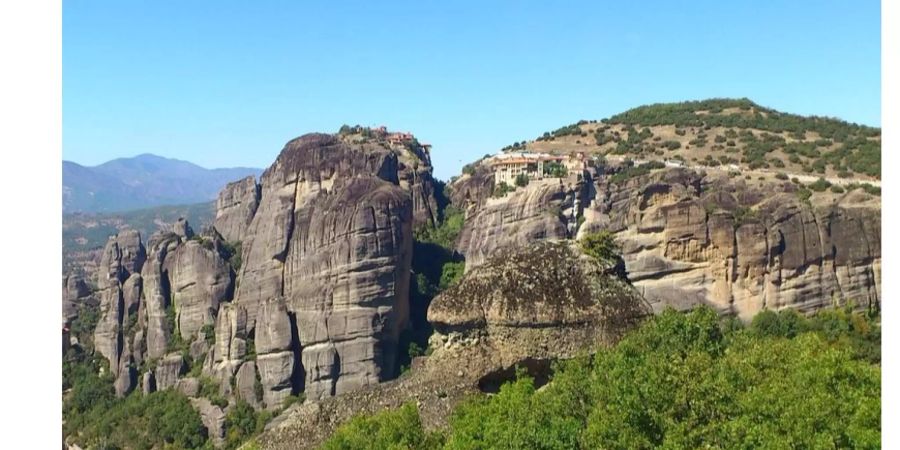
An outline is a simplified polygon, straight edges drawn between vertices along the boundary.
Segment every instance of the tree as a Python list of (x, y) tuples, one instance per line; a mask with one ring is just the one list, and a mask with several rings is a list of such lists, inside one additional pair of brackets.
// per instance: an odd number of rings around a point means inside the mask
[(620, 252), (620, 248), (616, 241), (613, 233), (607, 230), (603, 230), (598, 232), (587, 234), (580, 240), (580, 245), (583, 252), (588, 255), (593, 257), (599, 261), (606, 263), (614, 262), (619, 256)]
[(424, 432), (415, 404), (407, 404), (396, 410), (389, 410), (370, 416), (358, 416), (340, 427), (322, 446), (322, 450), (342, 450), (346, 449), (365, 450), (399, 450), (404, 449), (411, 450), (439, 448), (442, 442), (441, 435), (430, 435)]
[(515, 179), (515, 185), (518, 187), (522, 187), (527, 186), (529, 182), (529, 178), (526, 174), (522, 173), (522, 174), (517, 175)]

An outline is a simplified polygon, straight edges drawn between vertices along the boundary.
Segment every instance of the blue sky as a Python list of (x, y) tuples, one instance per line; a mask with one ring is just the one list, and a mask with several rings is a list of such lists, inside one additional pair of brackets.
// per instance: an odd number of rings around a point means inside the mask
[(206, 167), (269, 166), (287, 140), (312, 131), (335, 132), (343, 124), (381, 125), (414, 132), (420, 140), (431, 143), (436, 176), (443, 179), (459, 173), (461, 165), (504, 146), (583, 119), (600, 119), (641, 104), (720, 97), (747, 97), (763, 105), (789, 112), (832, 116), (880, 127), (880, 6), (878, 1), (752, 1), (632, 2), (610, 1), (558, 2), (383, 2), (207, 1), (100, 1), (70, 0), (63, 2), (63, 158), (88, 165), (147, 152), (188, 160)]

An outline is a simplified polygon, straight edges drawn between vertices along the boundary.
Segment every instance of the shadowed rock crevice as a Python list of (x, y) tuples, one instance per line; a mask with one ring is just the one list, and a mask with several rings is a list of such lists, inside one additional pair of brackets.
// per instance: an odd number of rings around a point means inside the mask
[(499, 393), (501, 386), (508, 382), (515, 381), (520, 372), (526, 374), (534, 379), (534, 384), (536, 388), (540, 388), (548, 383), (552, 375), (552, 360), (547, 359), (526, 358), (516, 365), (489, 372), (483, 376), (478, 381), (478, 388), (480, 392), (494, 394)]

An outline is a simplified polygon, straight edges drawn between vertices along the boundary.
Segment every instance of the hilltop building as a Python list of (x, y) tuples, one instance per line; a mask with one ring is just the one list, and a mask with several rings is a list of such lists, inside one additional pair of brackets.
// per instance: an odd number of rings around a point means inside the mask
[(588, 158), (582, 153), (566, 156), (543, 153), (515, 152), (508, 152), (495, 155), (489, 159), (489, 164), (493, 171), (495, 184), (504, 183), (510, 185), (514, 184), (517, 177), (523, 175), (531, 179), (540, 179), (554, 177), (546, 170), (553, 163), (562, 165), (568, 172), (580, 173), (588, 167)]

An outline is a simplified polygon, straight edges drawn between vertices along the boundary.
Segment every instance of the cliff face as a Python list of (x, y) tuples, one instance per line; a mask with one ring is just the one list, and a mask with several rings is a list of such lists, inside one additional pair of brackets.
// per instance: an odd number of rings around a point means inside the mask
[[(592, 176), (593, 182), (576, 183), (545, 180), (522, 187), (502, 198), (468, 202), (467, 221), (456, 246), (466, 257), (467, 271), (479, 266), (490, 253), (536, 240), (576, 238), (586, 232), (607, 229), (616, 232), (630, 280), (658, 310), (669, 305), (683, 310), (704, 303), (747, 320), (762, 309), (790, 307), (808, 311), (830, 305), (834, 301), (868, 304), (880, 302), (880, 200), (859, 190), (844, 194), (816, 194), (809, 203), (799, 200), (793, 183), (750, 183), (741, 178), (732, 179), (722, 174), (705, 175), (686, 169), (666, 169), (612, 183), (607, 176)], [(463, 192), (484, 192), (471, 189), (471, 176), (451, 185), (455, 196)]]
[[(407, 325), (409, 312), (408, 295), (413, 225), (431, 223), (436, 210), (429, 162), (423, 150), (365, 142), (349, 142), (336, 135), (312, 134), (288, 142), (274, 164), (261, 177), (259, 205), (245, 229), (236, 226), (234, 233), (242, 236), (242, 265), (234, 304), (247, 312), (246, 334), (256, 336), (258, 358), (256, 362), (269, 401), (265, 404), (273, 406), (289, 393), (303, 391), (309, 399), (335, 395), (380, 381), (394, 375), (399, 334)], [(278, 344), (266, 350), (260, 348), (259, 332), (272, 325), (280, 330)], [(237, 196), (224, 192), (220, 199)], [(248, 188), (229, 186), (234, 192)]]
[(536, 180), (501, 197), (486, 196), (482, 181), (475, 177), (460, 180), (452, 185), (453, 200), (467, 206), (466, 222), (457, 243), (458, 250), (466, 256), (466, 270), (482, 264), (488, 256), (500, 249), (525, 245), (536, 240), (563, 239), (573, 236), (577, 225), (577, 218), (583, 206), (583, 200), (591, 190), (591, 176), (586, 172), (579, 177), (573, 176), (566, 179), (556, 179)]
[(260, 191), (254, 177), (250, 176), (226, 185), (219, 194), (216, 203), (216, 215), (214, 225), (215, 229), (221, 234), (226, 241), (231, 242), (241, 241), (245, 232), (257, 210), (260, 198)]
[(623, 184), (605, 183), (598, 190), (601, 194), (587, 214), (583, 230), (607, 228), (617, 232), (630, 278), (657, 309), (670, 305), (681, 310), (704, 303), (747, 320), (763, 308), (777, 309), (788, 307), (810, 311), (839, 302), (854, 301), (862, 305), (880, 302), (880, 200), (858, 190), (847, 194), (816, 197), (809, 203), (800, 200), (792, 183), (751, 185), (740, 179), (703, 177), (692, 171), (679, 169), (659, 172), (629, 180)]
[[(428, 153), (413, 142), (401, 145), (314, 133), (289, 142), (271, 167), (262, 175), (259, 186), (252, 177), (227, 185), (219, 197), (215, 227), (198, 235), (181, 219), (169, 231), (156, 233), (145, 243), (137, 232), (125, 231), (111, 238), (104, 249), (95, 294), (76, 276), (64, 278), (63, 306), (64, 322), (76, 318), (80, 302), (99, 298), (99, 321), (93, 335), (96, 350), (109, 361), (117, 395), (123, 396), (140, 385), (144, 392), (174, 388), (196, 398), (198, 387), (197, 371), (218, 381), (222, 395), (245, 400), (255, 407), (276, 409), (288, 395), (304, 392), (308, 398), (317, 399), (351, 391), (396, 376), (399, 334), (409, 326), (409, 281), (414, 227), (432, 225), (437, 211)], [(222, 411), (219, 406), (196, 403), (212, 426)], [(239, 255), (230, 244), (242, 242)]]

